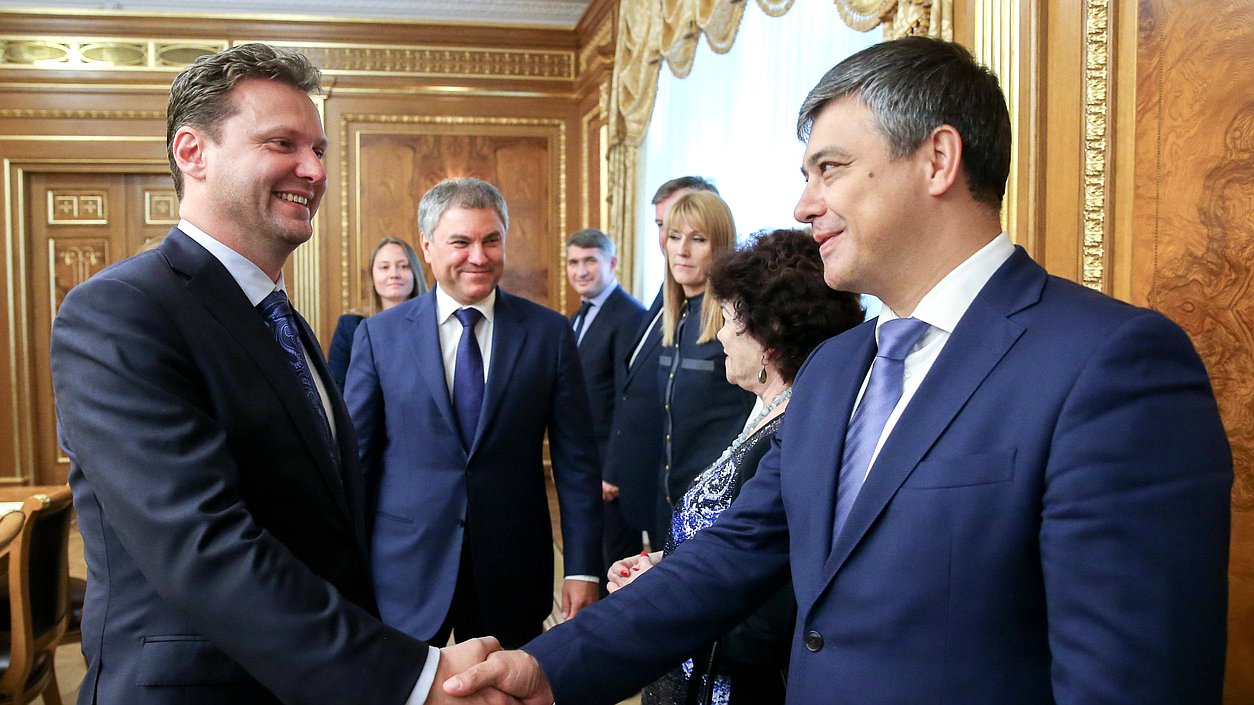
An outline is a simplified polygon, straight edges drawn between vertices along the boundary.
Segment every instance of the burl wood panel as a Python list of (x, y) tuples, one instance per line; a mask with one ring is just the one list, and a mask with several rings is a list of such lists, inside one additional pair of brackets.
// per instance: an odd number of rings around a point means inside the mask
[(1229, 647), (1225, 704), (1254, 703), (1254, 0), (1197, 3), (1193, 0), (1141, 0), (1139, 22), (1133, 300), (1161, 311), (1186, 328), (1204, 359), (1212, 379), (1233, 450), (1236, 476), (1232, 496), (1233, 527), (1230, 564)]
[[(424, 192), (442, 180), (454, 176), (474, 176), (498, 186), (506, 200), (510, 220), (506, 241), (506, 270), (500, 285), (506, 290), (546, 306), (557, 307), (556, 271), (561, 234), (555, 231), (556, 170), (552, 168), (553, 147), (545, 136), (487, 135), (424, 133), (425, 126), (413, 126), (413, 133), (361, 134), (360, 139), (360, 240), (355, 249), (355, 285), (350, 285), (361, 304), (369, 293), (370, 280), (365, 275), (370, 252), (382, 237), (395, 234), (419, 245), (416, 223), (417, 206)], [(422, 263), (428, 282), (434, 282), (429, 265)]]

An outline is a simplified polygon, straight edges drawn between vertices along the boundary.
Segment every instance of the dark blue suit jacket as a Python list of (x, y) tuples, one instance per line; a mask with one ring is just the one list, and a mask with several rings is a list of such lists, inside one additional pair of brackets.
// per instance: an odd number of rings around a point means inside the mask
[(106, 269), (68, 293), (53, 327), (51, 361), (62, 442), (71, 460), (71, 482), (89, 570), (82, 643), (88, 666), (78, 703), (174, 704), (307, 703), (405, 703), (421, 670), (428, 647), (379, 622), (369, 580), (362, 491), (348, 413), (328, 376), (312, 332), (298, 316), (300, 333), (331, 399), (338, 438), (338, 466), (316, 425), (321, 423), (266, 324), (220, 261), (175, 228), (160, 247)]
[[(623, 518), (635, 530), (655, 532), (659, 498), (658, 486), (662, 457), (663, 428), (661, 395), (656, 376), (661, 348), (661, 320), (650, 330), (649, 325), (661, 310), (662, 297), (660, 292), (643, 318), (622, 361), (625, 373), (618, 390), (607, 447), (603, 460), (603, 478), (621, 489), (618, 499)], [(648, 336), (633, 364), (627, 366), (628, 359), (647, 331)]]
[(346, 386), (346, 400), (357, 432), (361, 464), (373, 509), (372, 570), (383, 620), (412, 635), (430, 638), (443, 623), (452, 600), (463, 540), (471, 540), (476, 582), (485, 624), (490, 631), (512, 631), (535, 627), (551, 612), (553, 588), (553, 544), (542, 455), (546, 431), (559, 503), (566, 574), (599, 575), (602, 524), (600, 478), (582, 373), (569, 320), (560, 314), (498, 289), (494, 315), (493, 345), (481, 419), (471, 449), (463, 448), (453, 415), (439, 342), (434, 291), (364, 320), (357, 330)]
[(636, 336), (646, 309), (615, 283), (615, 288), (602, 305), (602, 309), (588, 326), (578, 344), (578, 351), (589, 396), (592, 424), (600, 458), (604, 465), (618, 390), (622, 386), (627, 374), (626, 360), (630, 355), (637, 340)]
[(791, 573), (799, 608), (787, 691), (789, 703), (1130, 704), (1220, 703), (1224, 665), (1231, 456), (1204, 367), (1183, 331), (1158, 313), (1126, 305), (1045, 273), (1019, 249), (975, 299), (885, 443), (834, 548), (831, 542), (835, 488), (847, 420), (874, 351), (873, 322), (820, 345), (802, 369), (776, 445), (730, 510), (634, 584), (531, 643), (561, 702), (611, 703), (724, 630)]

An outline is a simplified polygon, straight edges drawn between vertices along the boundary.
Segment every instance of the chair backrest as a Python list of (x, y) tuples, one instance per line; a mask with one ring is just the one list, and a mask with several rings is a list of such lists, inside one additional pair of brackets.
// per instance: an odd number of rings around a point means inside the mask
[(0, 691), (8, 693), (18, 702), (23, 702), (22, 693), (42, 690), (42, 684), (28, 682), (32, 671), (42, 658), (51, 659), (65, 631), (68, 619), (68, 546), (72, 504), (72, 496), (68, 486), (52, 492), (28, 497), (23, 505), (24, 524), (9, 546), (9, 606), (11, 627), (10, 658), (9, 667), (0, 678)]

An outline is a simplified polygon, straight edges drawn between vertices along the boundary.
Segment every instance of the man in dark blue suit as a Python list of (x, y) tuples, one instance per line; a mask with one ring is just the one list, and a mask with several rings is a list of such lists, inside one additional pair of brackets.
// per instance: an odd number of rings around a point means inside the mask
[[(660, 288), (641, 325), (632, 338), (630, 354), (625, 358), (625, 373), (619, 387), (603, 465), (603, 479), (618, 488), (617, 496), (624, 521), (633, 529), (649, 532), (653, 546), (660, 549), (670, 525), (658, 526), (658, 517), (669, 514), (669, 507), (661, 494), (663, 458), (663, 410), (657, 375), (661, 344), (662, 292)], [(669, 180), (658, 188), (651, 201), (654, 206), (659, 248), (664, 253), (663, 223), (670, 206), (688, 191), (703, 190), (719, 193), (711, 182), (701, 176), (685, 176)]]
[(881, 316), (818, 347), (797, 376), (789, 411), (772, 449), (729, 512), (623, 591), (516, 652), (500, 652), (444, 686), (457, 693), (491, 682), (540, 702), (584, 703), (610, 703), (720, 634), (791, 574), (799, 607), (788, 684), (789, 703), (1136, 704), (1220, 703), (1224, 668), (1231, 456), (1205, 369), (1184, 332), (1157, 312), (1130, 306), (1047, 274), (1001, 231), (999, 216), (1010, 156), (1010, 120), (996, 78), (958, 45), (913, 36), (868, 48), (831, 69), (805, 100), (799, 120), (806, 185), (795, 215), (813, 226), (829, 286), (874, 294), (885, 303)]
[(640, 529), (634, 529), (623, 518), (618, 497), (621, 488), (605, 477), (604, 468), (617, 391), (622, 388), (627, 371), (627, 360), (633, 349), (634, 336), (645, 315), (644, 307), (618, 284), (615, 274), (618, 260), (614, 243), (603, 231), (586, 228), (573, 234), (567, 239), (567, 275), (570, 285), (580, 295), (581, 305), (571, 319), (586, 383), (598, 453), (602, 466), (602, 498), (604, 505), (603, 574), (613, 562), (626, 556), (640, 553), (643, 547)]
[[(293, 250), (307, 240), (328, 179), (321, 160), (328, 144), (310, 93), (319, 89), (319, 72), (301, 55), (247, 43), (199, 60), (174, 79), (169, 103), (167, 146), (182, 218), (158, 248), (112, 266), (68, 293), (52, 329), (51, 360), (62, 444), (71, 460), (70, 478), (89, 571), (81, 641), (88, 664), (78, 703), (248, 705), (343, 703), (422, 704), (438, 671), (456, 672), (458, 661), (380, 622), (368, 572), (364, 503), (351, 424), (310, 328), (288, 303), (282, 267)], [(437, 687), (426, 702), (443, 702), (447, 696)]]
[(372, 521), (372, 573), (383, 620), (414, 637), (442, 645), (454, 633), (458, 641), (492, 633), (505, 644), (520, 644), (539, 634), (552, 605), (553, 542), (542, 457), (546, 432), (560, 509), (564, 554), (563, 612), (568, 619), (597, 598), (602, 534), (600, 476), (581, 367), (570, 322), (560, 314), (497, 288), (504, 269), (508, 213), (501, 192), (485, 181), (465, 178), (444, 180), (422, 196), (418, 214), (422, 251), (437, 278), (434, 291), (365, 320), (357, 330), (344, 392), (357, 435)]

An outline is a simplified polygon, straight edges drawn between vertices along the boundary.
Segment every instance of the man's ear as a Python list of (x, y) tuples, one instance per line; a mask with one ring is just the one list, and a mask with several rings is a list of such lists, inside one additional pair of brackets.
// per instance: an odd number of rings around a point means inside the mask
[(177, 167), (182, 171), (185, 177), (195, 180), (203, 180), (207, 166), (206, 153), (207, 137), (201, 130), (186, 125), (181, 127), (176, 131), (173, 141), (172, 153)]
[(926, 174), (928, 182), (928, 193), (933, 196), (939, 196), (946, 193), (963, 178), (961, 165), (963, 153), (963, 146), (960, 134), (951, 125), (943, 124), (936, 128), (920, 147), (925, 163)]

